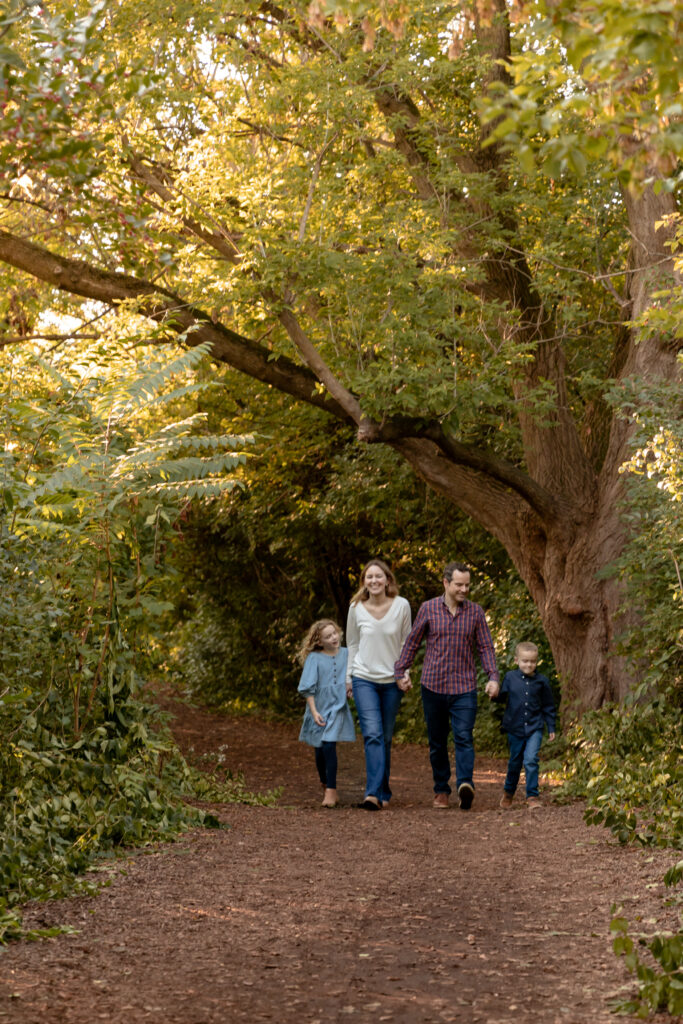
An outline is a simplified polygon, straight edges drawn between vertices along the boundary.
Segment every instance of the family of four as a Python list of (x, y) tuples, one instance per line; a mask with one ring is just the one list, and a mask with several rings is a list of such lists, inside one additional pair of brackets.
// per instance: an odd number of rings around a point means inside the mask
[(391, 742), (402, 695), (412, 687), (409, 670), (423, 642), (426, 646), (421, 677), (421, 691), (434, 784), (434, 808), (447, 809), (452, 791), (448, 740), (451, 729), (454, 737), (456, 790), (459, 807), (468, 811), (475, 796), (473, 731), (477, 709), (476, 652), (488, 677), (486, 692), (491, 699), (507, 702), (502, 725), (508, 737), (510, 756), (500, 807), (510, 808), (524, 766), (527, 804), (531, 809), (540, 807), (538, 784), (538, 756), (545, 724), (552, 740), (555, 734), (555, 707), (548, 679), (536, 672), (538, 649), (534, 643), (522, 642), (516, 648), (517, 669), (507, 673), (500, 687), (492, 638), (481, 606), (468, 600), (471, 572), (466, 565), (452, 561), (443, 570), (443, 594), (421, 605), (412, 628), (409, 602), (400, 596), (393, 573), (383, 561), (374, 558), (362, 569), (360, 590), (352, 597), (346, 629), (347, 647), (341, 647), (341, 630), (335, 622), (326, 618), (312, 624), (298, 654), (303, 667), (299, 690), (306, 698), (307, 706), (299, 738), (314, 747), (316, 765), (324, 792), (323, 807), (336, 807), (337, 742), (355, 740), (355, 727), (347, 699), (353, 697), (364, 742), (367, 781), (364, 799), (359, 806), (371, 812), (388, 808), (391, 797), (390, 778)]

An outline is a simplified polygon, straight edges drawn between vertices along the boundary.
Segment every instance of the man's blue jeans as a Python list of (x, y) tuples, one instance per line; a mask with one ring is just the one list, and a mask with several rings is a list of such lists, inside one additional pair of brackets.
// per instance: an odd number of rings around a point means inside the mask
[(473, 779), (474, 759), (473, 730), (477, 711), (477, 691), (460, 694), (439, 694), (422, 686), (423, 710), (428, 733), (430, 758), (434, 782), (434, 792), (451, 794), (449, 782), (451, 770), (448, 752), (449, 733), (452, 729), (455, 747), (456, 789), (465, 782), (474, 787)]
[(539, 793), (538, 781), (539, 769), (539, 752), (543, 737), (543, 730), (539, 729), (524, 737), (519, 737), (508, 733), (508, 742), (510, 754), (507, 773), (504, 785), (505, 792), (512, 796), (515, 792), (519, 781), (522, 767), (525, 769), (526, 797), (538, 797)]
[(366, 767), (366, 787), (365, 796), (373, 796), (383, 803), (388, 802), (391, 797), (391, 791), (389, 783), (391, 750), (391, 745), (396, 717), (404, 694), (395, 683), (377, 683), (357, 677), (352, 677), (353, 693), (364, 743)]

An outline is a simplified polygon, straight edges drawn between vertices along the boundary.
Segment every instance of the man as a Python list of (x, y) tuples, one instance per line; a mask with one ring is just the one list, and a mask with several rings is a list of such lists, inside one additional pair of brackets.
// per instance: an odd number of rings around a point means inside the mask
[(449, 804), (451, 768), (448, 753), (449, 725), (452, 729), (455, 743), (456, 786), (460, 808), (467, 810), (471, 807), (474, 796), (473, 770), (474, 766), (473, 730), (477, 707), (475, 649), (489, 678), (486, 688), (488, 697), (498, 696), (499, 678), (491, 636), (482, 607), (466, 599), (470, 586), (470, 569), (464, 564), (451, 562), (443, 570), (444, 595), (422, 603), (395, 667), (396, 681), (409, 686), (408, 671), (423, 640), (426, 646), (421, 678), (422, 702), (429, 740), (430, 758), (434, 781), (434, 808), (445, 809)]

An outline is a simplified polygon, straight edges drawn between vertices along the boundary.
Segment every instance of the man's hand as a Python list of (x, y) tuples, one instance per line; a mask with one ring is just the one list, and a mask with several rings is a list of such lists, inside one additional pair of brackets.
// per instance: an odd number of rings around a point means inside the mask
[(402, 677), (396, 681), (398, 688), (404, 692), (406, 692), (412, 688), (412, 683), (410, 679), (409, 671), (406, 671)]
[(492, 699), (498, 696), (500, 690), (500, 686), (497, 680), (489, 679), (488, 683), (486, 684), (485, 691), (488, 696)]
[(550, 732), (548, 735), (548, 739), (549, 741), (553, 741), (556, 737), (556, 736), (555, 732)]

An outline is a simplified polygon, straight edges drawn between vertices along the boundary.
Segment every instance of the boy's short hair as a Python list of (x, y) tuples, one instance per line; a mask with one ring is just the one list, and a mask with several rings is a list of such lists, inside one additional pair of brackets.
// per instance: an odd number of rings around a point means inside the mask
[(518, 643), (515, 649), (515, 655), (518, 659), (522, 654), (533, 655), (538, 659), (539, 649), (535, 643), (528, 641), (523, 641)]

